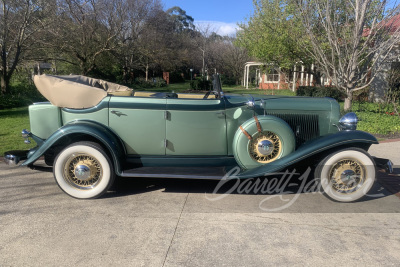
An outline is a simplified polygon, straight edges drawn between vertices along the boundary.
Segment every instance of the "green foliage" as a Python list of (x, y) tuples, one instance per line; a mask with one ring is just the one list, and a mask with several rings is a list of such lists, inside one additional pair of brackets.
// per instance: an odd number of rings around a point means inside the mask
[(325, 87), (319, 86), (315, 87), (311, 86), (300, 86), (296, 92), (296, 95), (299, 96), (320, 97), (329, 97), (333, 98), (337, 100), (341, 100), (346, 96), (343, 92), (338, 89), (334, 87)]
[(174, 23), (174, 27), (177, 32), (182, 32), (186, 30), (194, 30), (195, 28), (194, 22), (194, 18), (188, 15), (187, 15), (186, 11), (177, 6), (174, 6), (166, 11), (166, 12), (170, 17), (170, 18)]
[[(304, 49), (301, 49), (298, 42), (298, 37), (303, 30), (301, 22), (294, 15), (296, 9), (293, 1), (281, 0), (259, 0), (254, 2), (254, 7), (255, 11), (253, 16), (247, 22), (240, 25), (241, 29), (238, 34), (237, 44), (247, 49), (251, 55), (267, 63), (272, 63), (283, 68), (292, 68), (295, 63), (299, 61), (306, 63), (308, 58), (305, 53)], [(305, 36), (300, 37), (305, 39)]]
[(232, 86), (236, 85), (236, 79), (233, 77), (227, 76), (225, 75), (221, 75), (221, 82), (224, 87), (224, 85), (228, 86)]
[(358, 130), (365, 131), (373, 134), (388, 135), (400, 133), (400, 117), (396, 115), (393, 111), (393, 105), (391, 104), (378, 103), (360, 102), (355, 102), (352, 107), (351, 111), (356, 113), (359, 119)]
[(184, 76), (183, 78), (182, 75), (180, 72), (170, 72), (169, 79), (170, 79), (170, 83), (181, 83), (185, 82)]
[(400, 133), (400, 118), (392, 113), (386, 114), (387, 113), (382, 114), (369, 112), (356, 112), (357, 116), (359, 117), (360, 121), (358, 125), (358, 130), (360, 130), (375, 134), (379, 134), (386, 135), (396, 133)]
[(132, 87), (139, 88), (158, 88), (165, 87), (167, 86), (166, 81), (161, 78), (157, 78), (159, 77), (155, 78), (151, 78), (146, 81), (144, 78), (137, 78), (135, 81), (135, 85)]
[(252, 90), (243, 88), (243, 87), (233, 87), (228, 88), (226, 87), (222, 89), (224, 93), (242, 94), (261, 95), (271, 95), (290, 96), (295, 96), (295, 93), (290, 90), (276, 90), (270, 89), (266, 90), (262, 89), (254, 89)]
[(211, 81), (207, 81), (207, 80), (201, 78), (197, 78), (197, 79), (191, 81), (190, 84), (190, 88), (193, 90), (210, 90), (212, 85)]
[(14, 74), (14, 75), (11, 81), (10, 87), (8, 93), (4, 95), (0, 95), (0, 109), (5, 109), (26, 106), (34, 102), (47, 101), (38, 91), (31, 80), (29, 76), (24, 72), (18, 72)]

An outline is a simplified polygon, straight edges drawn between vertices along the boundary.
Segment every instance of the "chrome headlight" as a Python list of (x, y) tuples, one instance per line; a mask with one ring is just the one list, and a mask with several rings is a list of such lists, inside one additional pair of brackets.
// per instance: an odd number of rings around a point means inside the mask
[(356, 130), (358, 121), (358, 118), (356, 114), (352, 112), (346, 114), (339, 120), (340, 128), (343, 131), (347, 131)]

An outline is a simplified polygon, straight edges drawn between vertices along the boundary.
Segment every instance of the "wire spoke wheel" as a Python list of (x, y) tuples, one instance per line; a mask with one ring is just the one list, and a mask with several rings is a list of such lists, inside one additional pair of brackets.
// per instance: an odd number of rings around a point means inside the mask
[(363, 184), (365, 180), (364, 174), (365, 172), (363, 166), (357, 161), (353, 159), (344, 159), (339, 161), (334, 165), (332, 167), (329, 175), (332, 189), (340, 193), (345, 194), (349, 194), (354, 192), (358, 190)]
[(271, 162), (275, 160), (280, 156), (282, 149), (282, 143), (278, 135), (272, 132), (268, 131), (264, 131), (260, 133), (258, 132), (249, 143), (249, 152), (252, 159), (258, 162), (263, 164)]
[(374, 161), (370, 155), (364, 150), (355, 147), (353, 148), (345, 148), (341, 150), (334, 151), (325, 157), (317, 166), (315, 172), (315, 178), (320, 181), (321, 188), (326, 196), (334, 201), (343, 202), (351, 202), (356, 201), (368, 195), (375, 182), (376, 176), (376, 166)]
[(74, 198), (83, 199), (97, 198), (107, 192), (107, 191), (112, 185), (115, 178), (115, 173), (113, 172), (112, 163), (109, 157), (100, 145), (96, 143), (87, 141), (82, 141), (71, 144), (60, 152), (55, 159), (53, 169), (55, 179), (59, 187), (66, 193)]
[(95, 187), (101, 180), (103, 171), (100, 164), (94, 156), (86, 154), (73, 154), (67, 161), (65, 165), (64, 173), (64, 177), (68, 183), (77, 188), (83, 190), (91, 189)]

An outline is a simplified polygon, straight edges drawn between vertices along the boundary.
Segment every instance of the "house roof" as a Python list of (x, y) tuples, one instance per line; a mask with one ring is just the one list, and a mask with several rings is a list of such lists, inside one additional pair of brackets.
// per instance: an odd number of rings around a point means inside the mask
[[(391, 35), (392, 34), (398, 32), (400, 32), (400, 14), (398, 14), (386, 21), (383, 21), (379, 23), (377, 28), (381, 28), (382, 26), (388, 29)], [(371, 32), (370, 28), (365, 28), (363, 31), (362, 36), (365, 37), (369, 36), (371, 33)]]
[(396, 14), (398, 15), (394, 16), (386, 22), (385, 22), (384, 26), (390, 29), (390, 33), (398, 32), (400, 28), (400, 14)]
[[(384, 28), (388, 29), (391, 34), (398, 32), (400, 32), (400, 14), (396, 14), (398, 15), (392, 17), (388, 20), (382, 21), (379, 23), (377, 28)], [(365, 37), (366, 37), (371, 34), (371, 29), (369, 28), (365, 28), (363, 31), (362, 36)]]

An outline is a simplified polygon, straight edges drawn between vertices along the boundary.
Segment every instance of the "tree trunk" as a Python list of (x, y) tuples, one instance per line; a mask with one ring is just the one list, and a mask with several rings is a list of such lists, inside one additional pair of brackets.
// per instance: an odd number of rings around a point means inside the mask
[(351, 90), (347, 90), (347, 97), (345, 98), (344, 107), (344, 111), (346, 111), (346, 112), (351, 110), (353, 97), (353, 92)]
[(148, 81), (149, 65), (147, 63), (145, 72), (146, 76), (146, 81)]
[(7, 93), (9, 85), (9, 78), (8, 80), (6, 76), (5, 78), (3, 72), (1, 75), (0, 81), (1, 79), (1, 94), (3, 95)]

